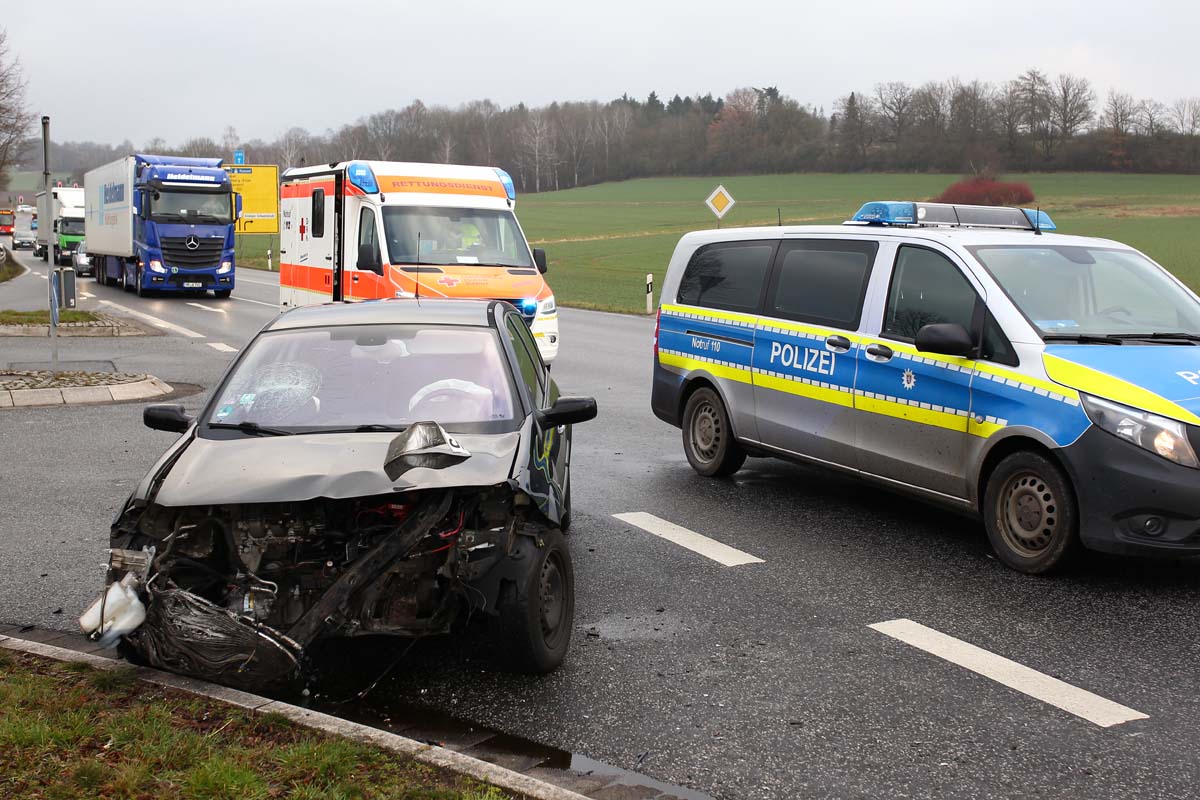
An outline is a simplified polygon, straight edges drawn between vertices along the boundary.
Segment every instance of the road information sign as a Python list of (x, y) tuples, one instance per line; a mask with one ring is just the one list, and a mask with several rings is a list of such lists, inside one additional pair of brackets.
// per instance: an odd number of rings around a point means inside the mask
[(278, 167), (274, 165), (225, 165), (225, 169), (229, 173), (233, 191), (242, 195), (243, 213), (236, 226), (237, 233), (260, 234), (277, 234), (279, 230)]
[(234, 150), (234, 161), (235, 165), (245, 165), (245, 151), (240, 149)]
[(736, 202), (732, 196), (722, 185), (718, 185), (705, 201), (707, 205), (716, 216), (718, 220), (722, 219), (735, 204)]

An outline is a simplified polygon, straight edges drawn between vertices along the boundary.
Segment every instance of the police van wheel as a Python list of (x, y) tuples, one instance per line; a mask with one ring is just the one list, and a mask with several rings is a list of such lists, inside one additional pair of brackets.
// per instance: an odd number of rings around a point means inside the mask
[(996, 466), (987, 483), (984, 502), (984, 520), (990, 542), (1000, 560), (1013, 569), (1029, 574), (1048, 573), (1065, 565), (1078, 549), (1079, 539), (1075, 496), (1068, 478), (1059, 467), (1040, 454), (1024, 451), (1008, 455)]
[(735, 441), (724, 405), (716, 392), (708, 388), (700, 388), (690, 396), (684, 410), (683, 421), (683, 442), (686, 457), (693, 468), (700, 474), (706, 476), (728, 476), (736, 472), (745, 461), (746, 453)]

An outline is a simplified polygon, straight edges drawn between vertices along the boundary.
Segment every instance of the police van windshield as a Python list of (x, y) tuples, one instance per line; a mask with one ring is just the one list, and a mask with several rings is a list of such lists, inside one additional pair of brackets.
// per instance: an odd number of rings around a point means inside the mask
[(512, 213), (507, 211), (482, 209), (384, 206), (383, 221), (390, 262), (396, 264), (414, 264), (455, 265), (472, 264), (511, 267), (532, 267), (531, 253)]
[(354, 429), (361, 426), (404, 427), (415, 422), (431, 420), (456, 433), (495, 433), (515, 430), (514, 391), (496, 333), (491, 328), (390, 325), (316, 328), (265, 333), (255, 343), (217, 394), (219, 400), (207, 422), (234, 425), (247, 422), (297, 433)]
[(157, 222), (200, 224), (229, 224), (232, 220), (231, 195), (227, 190), (218, 193), (198, 191), (194, 192), (159, 190), (152, 194), (150, 207), (151, 219)]
[(1200, 336), (1200, 303), (1161, 269), (1137, 252), (1082, 246), (987, 246), (968, 247), (1031, 322), (1045, 335), (1134, 336), (1138, 334), (1177, 333)]

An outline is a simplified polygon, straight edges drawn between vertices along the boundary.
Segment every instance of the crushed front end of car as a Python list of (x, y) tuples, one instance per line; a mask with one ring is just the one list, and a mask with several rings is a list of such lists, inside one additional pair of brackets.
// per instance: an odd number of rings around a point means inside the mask
[[(343, 475), (320, 471), (281, 452), (294, 471), (262, 486), (260, 503), (253, 488), (220, 491), (234, 502), (216, 502), (212, 491), (182, 490), (203, 441), (168, 455), (144, 485), (149, 487), (145, 500), (131, 500), (112, 525), (108, 595), (115, 596), (123, 622), (101, 609), (88, 618), (94, 637), (120, 635), (129, 658), (148, 665), (252, 691), (300, 682), (308, 673), (307, 648), (320, 639), (372, 635), (420, 637), (449, 632), (456, 622), (480, 616), (505, 638), (498, 647), (510, 656), (508, 666), (537, 673), (555, 668), (565, 654), (573, 618), (573, 572), (553, 506), (522, 478), (519, 433), (503, 436), (481, 463), (496, 462), (486, 469), (471, 465), (471, 452), (434, 423), (418, 423), (392, 440), (371, 434), (368, 444), (356, 443), (356, 458), (373, 460), (375, 467), (348, 471), (369, 494), (354, 496)], [(144, 604), (144, 620), (137, 625), (137, 608), (122, 603), (122, 590)], [(298, 437), (283, 437), (256, 444), (285, 449)], [(204, 502), (166, 503), (193, 494)], [(304, 487), (324, 492), (303, 500)], [(497, 481), (496, 464), (505, 464)]]

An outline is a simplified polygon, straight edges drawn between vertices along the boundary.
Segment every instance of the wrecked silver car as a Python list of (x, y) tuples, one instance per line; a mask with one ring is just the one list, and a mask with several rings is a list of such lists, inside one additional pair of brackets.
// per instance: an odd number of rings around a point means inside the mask
[(592, 398), (560, 397), (526, 324), (514, 307), (500, 301), (394, 301), (298, 308), (275, 319), (240, 354), (198, 418), (187, 417), (181, 406), (150, 406), (143, 413), (147, 426), (183, 434), (142, 480), (112, 525), (109, 588), (80, 621), (96, 637), (123, 638), (123, 648), (135, 661), (251, 690), (292, 680), (306, 672), (306, 649), (320, 638), (372, 635), (419, 637), (448, 632), (457, 621), (482, 618), (495, 638), (494, 651), (513, 669), (548, 672), (562, 662), (571, 634), (574, 600), (573, 564), (562, 534), (570, 525), (571, 425), (596, 416)]

